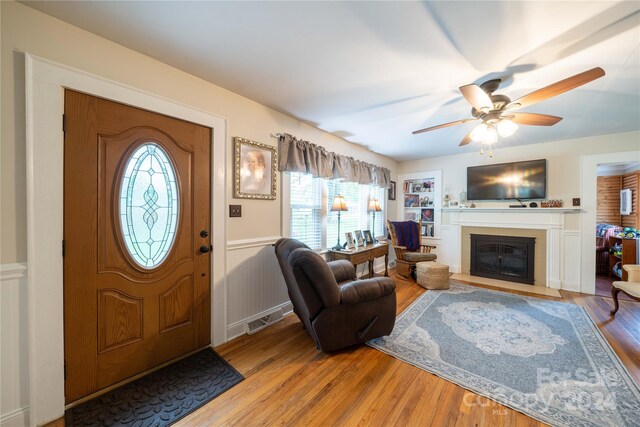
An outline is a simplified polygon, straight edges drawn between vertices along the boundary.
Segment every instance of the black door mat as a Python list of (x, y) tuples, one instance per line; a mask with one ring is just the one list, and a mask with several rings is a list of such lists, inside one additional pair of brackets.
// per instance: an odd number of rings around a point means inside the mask
[(208, 348), (96, 398), (69, 409), (65, 414), (65, 426), (128, 426), (143, 427), (151, 426), (158, 427), (170, 425), (197, 409), (242, 381), (244, 377), (212, 349)]

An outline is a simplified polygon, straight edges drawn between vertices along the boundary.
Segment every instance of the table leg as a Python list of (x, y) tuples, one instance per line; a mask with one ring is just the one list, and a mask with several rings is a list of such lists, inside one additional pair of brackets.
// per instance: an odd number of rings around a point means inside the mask
[(386, 253), (384, 258), (385, 260), (385, 277), (388, 277), (388, 253)]
[(369, 265), (369, 278), (372, 278), (373, 276), (373, 260), (368, 260), (370, 261), (367, 261)]

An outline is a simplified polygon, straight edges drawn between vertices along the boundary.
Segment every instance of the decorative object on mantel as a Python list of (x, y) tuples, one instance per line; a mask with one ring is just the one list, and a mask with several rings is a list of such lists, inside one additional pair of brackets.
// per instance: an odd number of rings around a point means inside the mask
[(280, 157), (277, 170), (284, 172), (299, 172), (326, 179), (341, 179), (345, 182), (354, 182), (366, 185), (370, 184), (381, 187), (388, 188), (391, 181), (389, 169), (357, 160), (353, 158), (331, 152), (320, 146), (294, 137), (287, 133), (278, 135)]
[(238, 137), (234, 137), (234, 185), (233, 198), (239, 198), (272, 200), (276, 199), (276, 174), (277, 156), (276, 149), (272, 146)]
[(640, 390), (584, 308), (576, 305), (468, 286), (451, 281), (451, 289), (425, 292), (398, 317), (391, 335), (370, 340), (367, 344), (398, 359), (459, 385), (463, 388), (554, 426), (636, 426), (640, 417)]
[(531, 202), (529, 205), (529, 207), (534, 208), (538, 207), (538, 204), (535, 202)]
[(330, 211), (334, 212), (338, 212), (338, 231), (337, 244), (331, 249), (336, 250), (341, 250), (343, 247), (340, 242), (340, 217), (342, 211), (348, 211), (345, 200), (342, 195), (337, 195), (334, 199), (333, 203), (331, 207)]
[(563, 201), (561, 200), (545, 200), (540, 202), (542, 208), (562, 208), (563, 206)]
[(448, 193), (446, 193), (443, 199), (443, 207), (449, 207), (451, 199)]

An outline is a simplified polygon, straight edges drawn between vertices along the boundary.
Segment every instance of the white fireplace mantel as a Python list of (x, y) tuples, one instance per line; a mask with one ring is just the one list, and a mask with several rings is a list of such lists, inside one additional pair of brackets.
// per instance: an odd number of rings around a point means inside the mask
[(568, 281), (563, 279), (566, 275), (564, 270), (567, 260), (571, 258), (570, 272), (579, 272), (579, 254), (575, 257), (566, 254), (565, 248), (564, 217), (565, 213), (578, 212), (580, 208), (446, 208), (442, 211), (447, 214), (449, 218), (448, 224), (443, 225), (442, 256), (449, 264), (452, 272), (461, 272), (462, 256), (462, 227), (512, 228), (546, 230), (546, 275), (545, 282), (547, 287), (558, 289), (562, 288), (572, 290), (579, 285), (579, 278)]

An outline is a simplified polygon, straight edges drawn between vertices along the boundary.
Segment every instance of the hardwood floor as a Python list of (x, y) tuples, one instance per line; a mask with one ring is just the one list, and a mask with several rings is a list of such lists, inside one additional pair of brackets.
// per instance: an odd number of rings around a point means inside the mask
[[(180, 426), (229, 425), (325, 425), (474, 426), (533, 426), (542, 424), (522, 414), (467, 391), (456, 385), (364, 345), (331, 354), (319, 353), (296, 317), (292, 314), (284, 320), (252, 336), (242, 336), (215, 349), (246, 377), (244, 381), (176, 424)], [(610, 316), (611, 299), (562, 291), (563, 301), (584, 306), (635, 380), (640, 383), (640, 304), (623, 301), (614, 321)], [(398, 312), (402, 311), (426, 290), (394, 274), (390, 274), (396, 279)]]
[[(605, 297), (612, 298), (612, 284), (614, 279), (606, 275), (596, 275), (596, 289), (595, 294), (599, 296)], [(618, 296), (619, 299), (624, 299), (630, 301), (635, 301), (628, 296), (622, 293), (621, 292)]]

